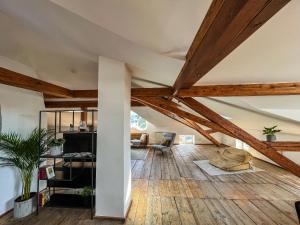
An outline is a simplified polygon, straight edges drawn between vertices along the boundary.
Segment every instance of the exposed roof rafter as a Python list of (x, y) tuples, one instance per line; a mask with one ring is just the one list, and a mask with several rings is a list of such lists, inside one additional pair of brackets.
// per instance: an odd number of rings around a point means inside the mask
[(230, 135), (226, 130), (222, 128), (218, 125), (201, 117), (195, 115), (191, 113), (187, 112), (182, 109), (178, 108), (179, 105), (169, 100), (166, 100), (162, 98), (143, 97), (140, 97), (136, 98), (132, 98), (144, 104), (149, 106), (150, 105), (156, 107), (174, 114), (182, 118), (188, 119), (194, 122), (210, 128), (228, 135)]
[(141, 101), (142, 103), (156, 111), (170, 118), (175, 120), (180, 123), (185, 125), (195, 130), (201, 135), (217, 146), (220, 146), (220, 143), (214, 138), (210, 135), (203, 129), (198, 125), (194, 122), (178, 116), (176, 114), (172, 113), (169, 111), (155, 106), (144, 101)]
[[(45, 103), (45, 107), (48, 108), (94, 108), (98, 106), (98, 102), (97, 100), (89, 101), (47, 101), (46, 99)], [(144, 105), (136, 101), (132, 100), (131, 103), (131, 107), (133, 107), (144, 106)]]
[(62, 97), (71, 98), (72, 96), (72, 91), (63, 87), (56, 85), (28, 76), (12, 71), (2, 67), (0, 67), (0, 83), (8, 85), (26, 89), (30, 90), (44, 93), (52, 95), (58, 97)]
[[(300, 82), (290, 82), (288, 83), (280, 83), (258, 84), (246, 84), (224, 85), (209, 85), (193, 86), (187, 89), (181, 89), (177, 94), (178, 97), (219, 97), (242, 96), (265, 96), (288, 95), (300, 95)], [(154, 97), (171, 96), (174, 91), (170, 88), (132, 88), (132, 96), (137, 97)]]
[(174, 92), (176, 96), (181, 88), (189, 88), (193, 85), (224, 58), (249, 37), (260, 27), (283, 7), (291, 0), (213, 0), (213, 1), (188, 52), (186, 62), (183, 67), (173, 86)]

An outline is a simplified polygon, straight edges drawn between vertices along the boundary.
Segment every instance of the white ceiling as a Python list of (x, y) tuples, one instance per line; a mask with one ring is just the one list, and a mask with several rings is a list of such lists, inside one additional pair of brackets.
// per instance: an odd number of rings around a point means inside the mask
[[(97, 74), (97, 59), (99, 55), (125, 61), (134, 76), (168, 85), (173, 84), (184, 62), (183, 58), (205, 15), (212, 0), (155, 0), (151, 1), (139, 0), (88, 0), (84, 1), (76, 0), (46, 0), (42, 1), (32, 0), (23, 1), (15, 0), (0, 0), (0, 25), (2, 29), (0, 40), (0, 55), (13, 59), (32, 67), (38, 72), (40, 78), (74, 89), (85, 89), (96, 88)], [(297, 61), (300, 57), (300, 42), (298, 41), (300, 33), (300, 1), (293, 0), (273, 17), (254, 34), (199, 81), (198, 84), (251, 83), (300, 81), (300, 67)], [(136, 81), (137, 84), (148, 87), (156, 85)]]
[(196, 32), (200, 25), (209, 7), (211, 0), (158, 0), (147, 1), (145, 0), (90, 0), (86, 1), (78, 0), (50, 0), (92, 22), (122, 37), (135, 43), (151, 49), (162, 54), (178, 54), (182, 57), (184, 57)]
[[(133, 76), (140, 77), (171, 85), (176, 78), (183, 64), (184, 60), (165, 55), (159, 51), (177, 51), (177, 47), (185, 52), (193, 38), (207, 9), (209, 3), (202, 7), (198, 3), (199, 12), (187, 19), (188, 15), (187, 9), (182, 9), (182, 14), (176, 13), (179, 17), (175, 17), (170, 13), (166, 15), (166, 9), (152, 11), (154, 15), (150, 15), (143, 22), (137, 13), (135, 17), (133, 3), (124, 13), (124, 17), (131, 15), (132, 20), (141, 20), (138, 26), (128, 26), (133, 28), (123, 29), (127, 32), (122, 35), (116, 33), (117, 26), (121, 21), (116, 17), (111, 18), (112, 14), (121, 14), (114, 11), (108, 3), (101, 5), (107, 13), (103, 14), (108, 22), (100, 25), (68, 10), (50, 1), (43, 1), (29, 0), (25, 1), (11, 0), (0, 0), (0, 9), (7, 20), (1, 20), (1, 26), (7, 26), (15, 34), (3, 33), (6, 37), (1, 41), (3, 45), (11, 45), (15, 48), (8, 48), (0, 54), (28, 64), (32, 64), (40, 73), (40, 77), (45, 80), (57, 80), (58, 83), (65, 82), (64, 77), (73, 78), (74, 71), (78, 73), (79, 84), (71, 79), (65, 86), (71, 86), (75, 89), (85, 89), (95, 84), (97, 77), (97, 59), (99, 55), (126, 62), (132, 70)], [(187, 34), (180, 34), (185, 37), (177, 40), (176, 35), (182, 28)], [(147, 25), (151, 18), (157, 19), (152, 28)], [(180, 11), (179, 3), (170, 5), (176, 11)], [(105, 27), (111, 24), (115, 24), (112, 32)], [(163, 1), (153, 3), (153, 7), (160, 7)], [(167, 31), (168, 35), (156, 30), (164, 30), (169, 28), (173, 31)], [(154, 33), (150, 36), (145, 32), (146, 27)], [(20, 52), (24, 55), (22, 61), (15, 52)], [(166, 17), (170, 17), (169, 21), (176, 25), (166, 24)], [(97, 2), (90, 2), (91, 6), (98, 8)], [(47, 53), (51, 55), (54, 50), (57, 55), (50, 58)], [(189, 6), (190, 10), (197, 2), (196, 0)], [(123, 1), (115, 1), (121, 7)], [(95, 65), (86, 67), (87, 63), (92, 63)], [(121, 19), (124, 20), (122, 27), (125, 27), (126, 19)], [(146, 42), (133, 42), (138, 39)], [(85, 0), (81, 5), (87, 5)], [(132, 35), (137, 32), (140, 36)], [(142, 4), (135, 3), (142, 8)], [(35, 53), (31, 48), (36, 48)], [(186, 25), (189, 29), (183, 29)], [(81, 63), (75, 60), (80, 59)], [(160, 29), (158, 25), (163, 25)], [(153, 38), (153, 42), (148, 42)], [(199, 18), (194, 21), (195, 17)], [(47, 50), (45, 46), (49, 46)]]
[(300, 81), (300, 43), (299, 39), (300, 35), (300, 1), (296, 0), (292, 0), (251, 36), (200, 80), (199, 79), (198, 84), (224, 84), (253, 83), (282, 82), (291, 82)]
[[(22, 63), (32, 68), (38, 74), (41, 79), (72, 89), (97, 89), (97, 60), (99, 55), (126, 62), (133, 76), (172, 86), (184, 63), (183, 58), (195, 35), (212, 0), (155, 0), (151, 1), (139, 0), (43, 0), (0, 0), (0, 55)], [(293, 0), (273, 17), (247, 40), (200, 80), (197, 84), (220, 84), (282, 82), (300, 81), (300, 40), (300, 0)], [(233, 98), (224, 98), (223, 100), (245, 106), (257, 110), (263, 110), (280, 115), (285, 114), (282, 110), (298, 110), (299, 97), (277, 97)], [(148, 87), (157, 85), (134, 80), (135, 84)], [(296, 111), (288, 117), (295, 119)]]

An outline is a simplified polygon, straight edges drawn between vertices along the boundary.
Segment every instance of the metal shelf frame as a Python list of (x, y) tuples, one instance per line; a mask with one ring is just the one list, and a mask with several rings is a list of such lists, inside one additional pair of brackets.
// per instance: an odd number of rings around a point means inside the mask
[[(73, 109), (71, 110), (68, 109), (64, 110), (43, 110), (39, 111), (39, 130), (43, 129), (42, 128), (42, 116), (47, 113), (54, 113), (54, 120), (55, 118), (54, 127), (54, 137), (56, 140), (57, 134), (58, 133), (62, 133), (61, 126), (62, 115), (60, 115), (64, 112), (67, 112), (72, 113), (72, 124), (74, 128), (75, 118), (75, 113), (82, 112), (84, 112), (91, 113), (92, 117), (92, 124), (90, 132), (94, 133), (95, 131), (95, 116), (94, 114), (99, 111), (97, 110), (91, 109), (87, 109), (77, 110)], [(96, 157), (93, 157), (96, 155), (94, 151), (94, 135), (92, 135), (92, 142), (91, 146), (92, 150), (92, 157), (90, 157), (92, 166), (91, 167), (91, 186), (94, 187), (94, 169), (95, 161)], [(39, 190), (40, 184), (39, 174), (37, 177), (37, 206), (36, 215), (40, 214), (39, 213), (39, 195), (40, 191)], [(50, 158), (54, 160), (54, 164), (56, 158), (63, 158), (61, 157), (45, 157), (41, 156), (41, 136), (39, 136), (39, 149), (38, 147), (39, 155), (39, 163), (41, 159)], [(95, 194), (93, 190), (93, 193), (91, 197), (91, 206), (90, 210), (91, 214), (91, 219), (93, 219), (94, 215), (94, 204)], [(58, 120), (58, 125), (57, 122), (57, 118)], [(39, 173), (39, 169), (38, 167), (38, 171)]]

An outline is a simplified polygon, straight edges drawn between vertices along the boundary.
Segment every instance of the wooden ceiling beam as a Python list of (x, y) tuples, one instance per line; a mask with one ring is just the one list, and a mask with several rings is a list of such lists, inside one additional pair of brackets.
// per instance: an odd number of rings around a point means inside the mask
[(218, 132), (218, 131), (211, 129), (207, 129), (209, 130), (204, 130), (209, 134), (210, 134)]
[(133, 98), (140, 102), (144, 104), (153, 106), (167, 111), (171, 113), (175, 114), (180, 117), (185, 118), (200, 124), (223, 133), (230, 135), (226, 130), (222, 128), (218, 125), (201, 117), (195, 115), (191, 113), (185, 111), (179, 108), (177, 104), (169, 100), (166, 100), (162, 98), (146, 97), (141, 97), (137, 98)]
[(94, 108), (98, 106), (98, 101), (45, 101), (45, 107), (48, 108)]
[(144, 102), (140, 104), (144, 104), (149, 107), (158, 112), (174, 120), (191, 128), (192, 129), (196, 130), (199, 134), (203, 136), (211, 142), (217, 146), (220, 146), (220, 143), (210, 135), (206, 133), (206, 131), (192, 121), (185, 119), (174, 114), (168, 111), (152, 105)]
[(173, 86), (174, 92), (177, 95), (180, 89), (185, 88), (189, 88), (192, 86), (202, 77), (249, 37), (260, 27), (283, 7), (291, 0), (213, 0), (211, 5), (197, 33), (187, 54), (186, 61), (182, 69)]
[(276, 147), (272, 147), (274, 148), (278, 151), (283, 152), (300, 152), (300, 147), (286, 146), (274, 146)]
[[(93, 108), (98, 107), (98, 101), (96, 100), (92, 100), (94, 101), (45, 101), (45, 107), (48, 108)], [(144, 105), (136, 101), (132, 100), (131, 103), (131, 107), (137, 107), (144, 106)]]
[(277, 150), (278, 151), (291, 151), (296, 152), (300, 151), (300, 142), (293, 142), (281, 141), (277, 141), (275, 142), (263, 142), (265, 143), (270, 146), (271, 146)]
[(98, 98), (98, 90), (72, 90), (72, 94), (73, 98)]
[[(177, 97), (219, 97), (242, 96), (264, 96), (287, 95), (300, 95), (300, 82), (291, 82), (289, 83), (280, 83), (258, 84), (252, 84), (230, 85), (211, 85), (193, 86), (188, 89), (182, 89), (178, 91)], [(170, 96), (172, 93), (172, 88), (132, 88), (132, 96), (137, 97), (157, 97)]]
[[(188, 89), (181, 89), (178, 93), (178, 97), (214, 97), (237, 96), (255, 96), (278, 95), (300, 95), (300, 82), (291, 82), (289, 83), (281, 83), (259, 84), (226, 85), (212, 85), (194, 86)], [(0, 83), (30, 90), (41, 92), (43, 93), (45, 99), (58, 98), (98, 98), (98, 90), (72, 90), (37, 79), (0, 67)], [(133, 88), (130, 94), (134, 97), (156, 97), (171, 96), (173, 92), (173, 88)]]
[(270, 142), (265, 142), (267, 141), (263, 142), (273, 147), (296, 147), (300, 148), (300, 142), (296, 142), (290, 141), (291, 142), (286, 141), (282, 141)]
[(25, 89), (44, 93), (49, 94), (53, 96), (60, 97), (64, 97), (71, 98), (72, 96), (72, 91), (63, 87), (58, 86), (41, 80), (12, 71), (2, 67), (0, 67), (0, 83), (16, 87)]
[(205, 119), (185, 111), (178, 108), (176, 103), (166, 100), (160, 98), (144, 97), (142, 98), (135, 98), (139, 101), (148, 105), (150, 104), (151, 105), (170, 112), (175, 114), (178, 116), (185, 118), (187, 118), (200, 124), (204, 126), (209, 127), (213, 126), (213, 123)]
[(178, 94), (178, 96), (183, 97), (219, 97), (242, 96), (264, 96), (287, 95), (300, 95), (300, 82), (292, 82), (290, 83), (281, 83), (259, 84), (252, 84), (230, 85), (212, 85), (198, 86), (194, 86), (188, 89), (181, 89)]
[(164, 115), (168, 116), (168, 117), (177, 121), (193, 129), (195, 128), (190, 124), (185, 121), (184, 120), (183, 118), (179, 117), (175, 114), (170, 112), (171, 111), (166, 110), (144, 101), (140, 101), (140, 103), (146, 105), (144, 106), (148, 106), (148, 107), (153, 109), (154, 110), (163, 114)]
[(184, 104), (209, 120), (217, 124), (226, 130), (238, 139), (246, 143), (261, 153), (281, 166), (287, 170), (300, 177), (300, 166), (291, 160), (283, 156), (277, 152), (275, 148), (257, 139), (228, 120), (224, 118), (204, 105), (192, 98), (185, 98), (179, 100)]
[(172, 95), (173, 91), (172, 88), (132, 88), (131, 91), (131, 96), (136, 97), (142, 96), (155, 97), (169, 96)]

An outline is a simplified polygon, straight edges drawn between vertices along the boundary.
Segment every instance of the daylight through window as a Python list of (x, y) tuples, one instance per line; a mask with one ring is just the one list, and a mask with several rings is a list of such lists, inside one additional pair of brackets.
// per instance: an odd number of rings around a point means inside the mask
[(136, 113), (135, 112), (131, 111), (131, 128), (134, 128), (142, 131), (147, 129), (147, 122), (144, 118), (140, 116)]

